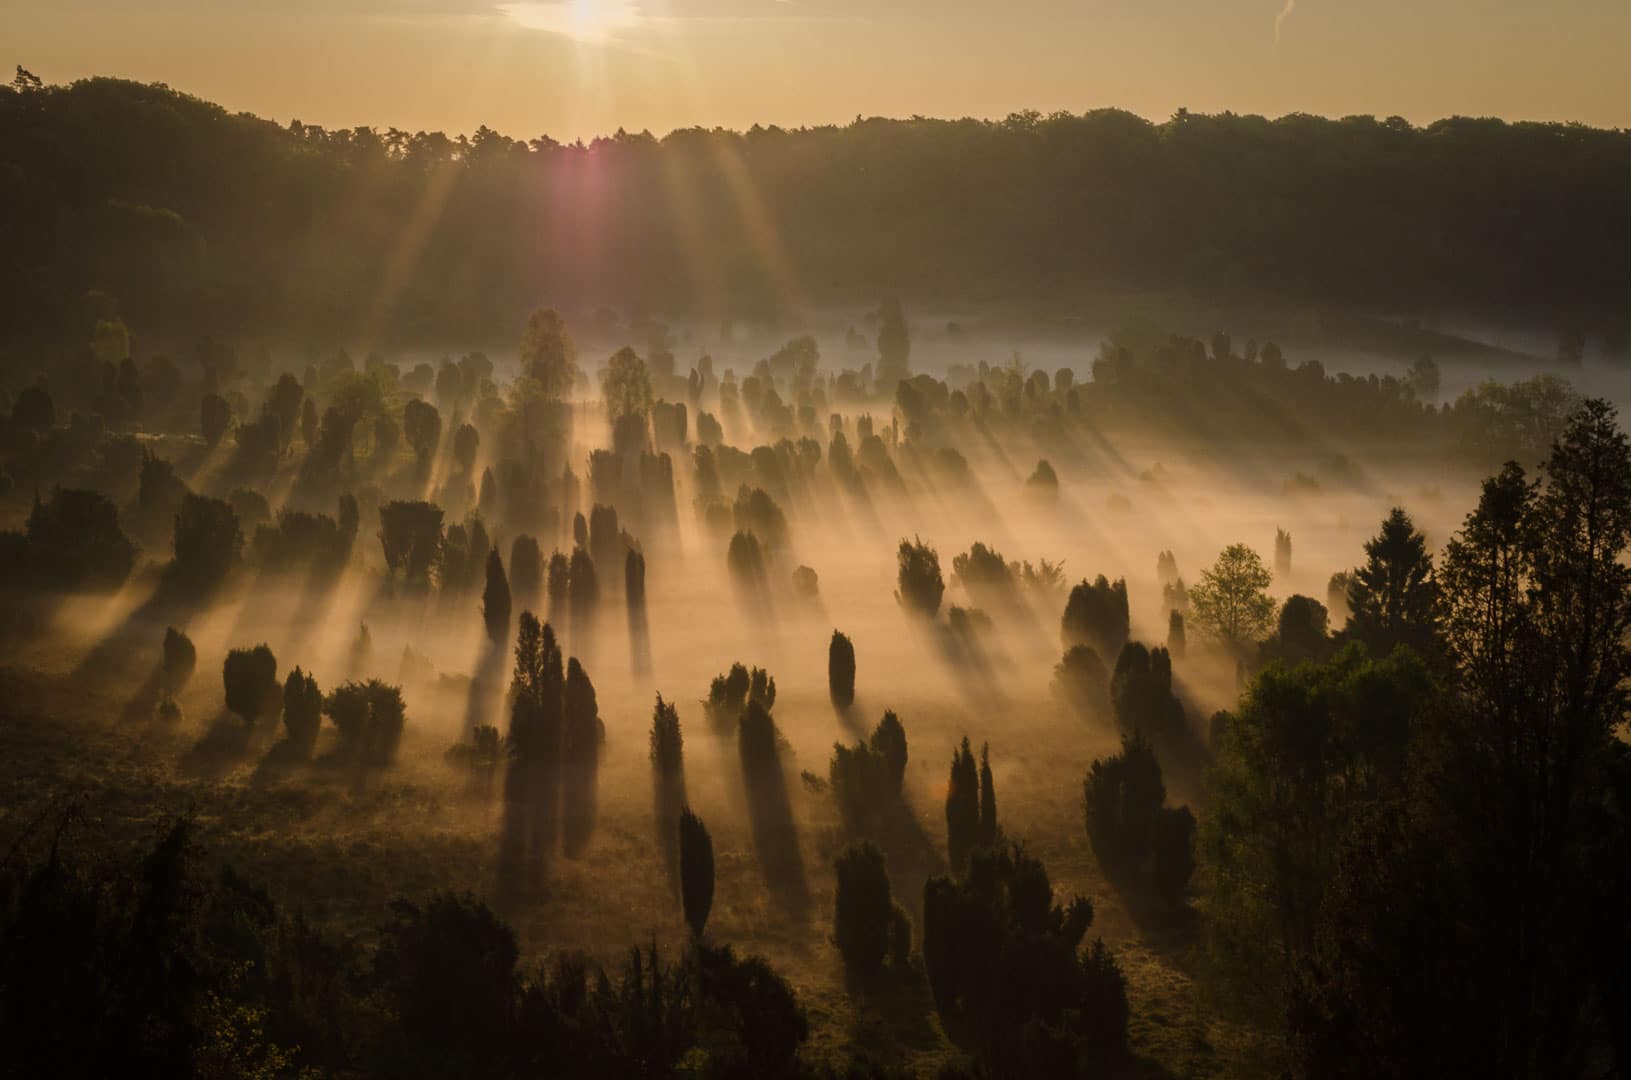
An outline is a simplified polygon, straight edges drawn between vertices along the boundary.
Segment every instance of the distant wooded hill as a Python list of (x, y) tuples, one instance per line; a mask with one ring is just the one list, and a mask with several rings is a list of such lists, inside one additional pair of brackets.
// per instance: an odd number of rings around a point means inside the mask
[(13, 344), (36, 339), (83, 342), (92, 316), (113, 307), (142, 335), (376, 335), (399, 340), (510, 340), (533, 304), (641, 306), (711, 317), (768, 315), (803, 303), (868, 300), (893, 292), (923, 304), (1069, 300), (1106, 289), (1186, 289), (1204, 295), (1320, 304), (1454, 306), (1555, 320), (1608, 320), (1631, 304), (1631, 133), (1564, 125), (1457, 119), (1418, 128), (1398, 119), (1179, 115), (1158, 125), (1122, 111), (1014, 116), (1002, 122), (864, 119), (843, 127), (619, 134), (587, 145), (516, 141), (484, 128), (469, 136), (274, 125), (159, 86), (104, 79), (45, 87), (21, 76), (0, 98), (0, 318)]

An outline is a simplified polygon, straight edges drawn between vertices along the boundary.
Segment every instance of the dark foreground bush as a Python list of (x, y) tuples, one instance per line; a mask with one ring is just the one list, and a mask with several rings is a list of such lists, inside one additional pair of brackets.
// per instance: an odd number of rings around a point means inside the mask
[(320, 931), (229, 870), (209, 871), (185, 819), (166, 827), (153, 849), (96, 864), (76, 856), (72, 833), (35, 836), (0, 867), (0, 1060), (15, 1075), (209, 1077), (323, 1075), (366, 1077), (581, 1076), (667, 1076), (686, 1063), (702, 1076), (774, 1076), (791, 1074), (809, 1029), (792, 988), (759, 958), (739, 958), (728, 948), (695, 947), (676, 957), (637, 947), (608, 972), (573, 952), (559, 953), (545, 969), (522, 968), (514, 932), (477, 898), (448, 894), (392, 904), (373, 948)]

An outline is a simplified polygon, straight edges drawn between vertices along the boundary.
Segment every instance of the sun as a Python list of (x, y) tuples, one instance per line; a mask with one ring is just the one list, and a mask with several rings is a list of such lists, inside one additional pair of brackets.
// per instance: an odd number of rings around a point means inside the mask
[(635, 0), (526, 0), (499, 5), (505, 16), (522, 28), (558, 34), (584, 44), (602, 44), (640, 25), (642, 17)]

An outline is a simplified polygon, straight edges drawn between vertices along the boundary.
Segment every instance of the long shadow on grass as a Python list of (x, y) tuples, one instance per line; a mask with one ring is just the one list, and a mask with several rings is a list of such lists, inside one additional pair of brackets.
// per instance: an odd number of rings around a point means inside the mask
[(796, 822), (793, 814), (783, 766), (780, 741), (773, 719), (757, 702), (750, 701), (742, 716), (737, 737), (754, 845), (768, 887), (776, 902), (791, 919), (802, 921), (808, 916), (810, 898)]

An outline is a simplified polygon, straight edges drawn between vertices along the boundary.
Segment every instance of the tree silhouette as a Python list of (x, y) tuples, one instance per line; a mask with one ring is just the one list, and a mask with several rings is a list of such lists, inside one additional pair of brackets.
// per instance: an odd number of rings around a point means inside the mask
[(856, 663), (854, 648), (850, 638), (835, 629), (829, 645), (828, 670), (829, 694), (834, 705), (841, 710), (849, 708), (853, 704)]
[(662, 696), (658, 693), (650, 737), (650, 751), (651, 759), (658, 775), (665, 778), (675, 778), (683, 775), (683, 740), (676, 706), (663, 700)]
[(297, 666), (289, 674), (284, 684), (282, 700), (283, 718), (289, 742), (301, 758), (309, 756), (316, 742), (322, 721), (323, 696), (315, 679)]
[(580, 546), (573, 550), (569, 566), (570, 611), (574, 634), (587, 635), (591, 633), (595, 614), (599, 601), (599, 587), (595, 565), (588, 552)]
[(1166, 648), (1171, 658), (1182, 659), (1187, 651), (1187, 643), (1185, 617), (1181, 611), (1173, 610), (1169, 612), (1169, 624)]
[(1125, 981), (1116, 962), (1100, 940), (1083, 950), (1082, 943), (1093, 920), (1092, 904), (1079, 896), (1062, 908), (1055, 904), (1051, 882), (1043, 865), (1017, 846), (1004, 846), (974, 854), (966, 879), (932, 878), (924, 888), (922, 948), (924, 967), (939, 1015), (948, 1033), (971, 1049), (982, 1068), (1005, 1075), (1066, 1075), (1096, 1072), (1117, 1061), (1126, 1046), (1128, 1014)]
[(380, 537), (388, 572), (411, 583), (427, 583), (431, 573), (441, 560), (443, 541), (443, 510), (430, 502), (397, 500), (386, 503), (379, 508), (381, 528)]
[(1137, 642), (1129, 642), (1119, 655), (1110, 686), (1110, 695), (1118, 722), (1124, 731), (1142, 730), (1160, 736), (1182, 733), (1186, 728), (1184, 710), (1172, 689), (1170, 654), (1163, 648), (1150, 649)]
[(978, 846), (980, 822), (979, 776), (968, 738), (964, 737), (960, 749), (954, 751), (946, 800), (946, 814), (949, 860), (954, 870), (960, 873), (967, 867), (970, 854)]
[(886, 710), (882, 718), (870, 737), (870, 750), (882, 760), (885, 789), (891, 798), (901, 797), (905, 772), (908, 760), (908, 744), (903, 725), (892, 710)]
[(980, 763), (980, 800), (976, 839), (977, 843), (980, 847), (989, 849), (996, 844), (999, 835), (993, 777), (990, 766), (988, 744), (982, 744)]
[(507, 638), (511, 612), (511, 593), (499, 552), (495, 548), (488, 551), (485, 570), (486, 582), (482, 597), (482, 613), (487, 636), (495, 646), (502, 646)]
[(1276, 533), (1274, 554), (1275, 562), (1275, 576), (1283, 578), (1287, 577), (1291, 574), (1292, 558), (1292, 543), (1290, 533), (1277, 528)]
[(539, 308), (530, 314), (523, 332), (520, 350), (520, 363), (525, 376), (536, 381), (547, 398), (559, 401), (569, 396), (579, 375), (574, 344), (560, 315), (552, 309)]
[(548, 611), (551, 619), (562, 620), (567, 619), (570, 603), (570, 564), (567, 556), (558, 550), (553, 552), (548, 564), (547, 575)]
[(945, 588), (937, 553), (917, 537), (913, 541), (901, 540), (898, 551), (898, 583), (897, 600), (908, 612), (930, 618), (937, 615)]
[(1101, 574), (1092, 584), (1084, 579), (1071, 589), (1061, 621), (1062, 638), (1066, 651), (1077, 645), (1089, 645), (1101, 656), (1119, 655), (1130, 634), (1130, 617), (1125, 580), (1118, 580), (1112, 584)]
[(608, 418), (615, 428), (620, 421), (632, 417), (643, 425), (652, 405), (653, 397), (648, 370), (644, 360), (630, 347), (625, 346), (617, 351), (610, 359), (602, 377), (602, 395)]
[(264, 643), (253, 647), (230, 650), (223, 664), (223, 681), (227, 709), (243, 718), (251, 727), (261, 716), (277, 711), (279, 689), (276, 681), (277, 661), (270, 648)]
[(575, 857), (584, 851), (595, 828), (599, 763), (605, 728), (599, 716), (594, 688), (588, 676), (575, 657), (567, 665), (563, 701), (562, 752), (563, 774), (563, 851), (570, 857)]
[(196, 649), (187, 634), (172, 627), (167, 627), (164, 635), (162, 668), (164, 679), (164, 691), (171, 696), (180, 693), (190, 679), (196, 667)]
[(396, 756), (406, 721), (405, 707), (399, 688), (374, 678), (363, 682), (349, 681), (330, 692), (324, 700), (323, 712), (334, 721), (339, 737), (341, 755), (357, 767), (382, 768), (392, 764)]
[(1187, 807), (1176, 809), (1163, 807), (1166, 793), (1159, 761), (1141, 731), (1122, 738), (1122, 752), (1107, 759), (1094, 761), (1084, 781), (1084, 815), (1088, 839), (1105, 874), (1120, 883), (1151, 888), (1168, 903), (1177, 901), (1194, 869), (1193, 847), (1195, 822)]
[(1352, 638), (1364, 642), (1374, 655), (1383, 656), (1402, 643), (1425, 655), (1433, 650), (1437, 634), (1438, 596), (1431, 555), (1426, 551), (1426, 541), (1402, 508), (1395, 507), (1384, 521), (1378, 534), (1365, 544), (1366, 563), (1353, 571), (1347, 597), (1350, 616), (1347, 631)]
[[(125, 582), (136, 562), (136, 548), (120, 527), (117, 508), (108, 498), (94, 491), (56, 488), (47, 502), (36, 498), (25, 527), (29, 573), (45, 583), (62, 588), (113, 588)], [(23, 568), (11, 567), (14, 574)]]
[(753, 532), (737, 530), (729, 542), (727, 553), (727, 567), (733, 579), (739, 587), (755, 592), (766, 580), (765, 558), (763, 548)]
[(418, 467), (423, 472), (428, 472), (440, 442), (442, 426), (441, 415), (434, 405), (422, 400), (415, 399), (407, 402), (403, 410), (403, 426), (406, 439), (415, 456)]
[(850, 977), (864, 984), (873, 981), (882, 972), (889, 949), (894, 908), (884, 854), (869, 840), (848, 845), (835, 859), (836, 888), (834, 914), (834, 940)]
[(695, 938), (702, 938), (714, 897), (714, 855), (711, 837), (704, 823), (687, 807), (681, 811), (678, 824), (680, 873), (682, 905), (684, 917)]
[(174, 521), (174, 573), (177, 581), (193, 591), (204, 591), (218, 586), (239, 563), (243, 545), (243, 536), (236, 513), (225, 501), (189, 493), (183, 499)]
[(1097, 652), (1088, 645), (1075, 645), (1068, 649), (1054, 669), (1053, 691), (1072, 709), (1080, 714), (1091, 715), (1100, 711), (1109, 700), (1110, 676)]
[(1275, 653), (1286, 662), (1293, 664), (1311, 660), (1322, 660), (1329, 654), (1328, 614), (1324, 605), (1307, 596), (1295, 595), (1288, 598), (1281, 608), (1275, 642)]

